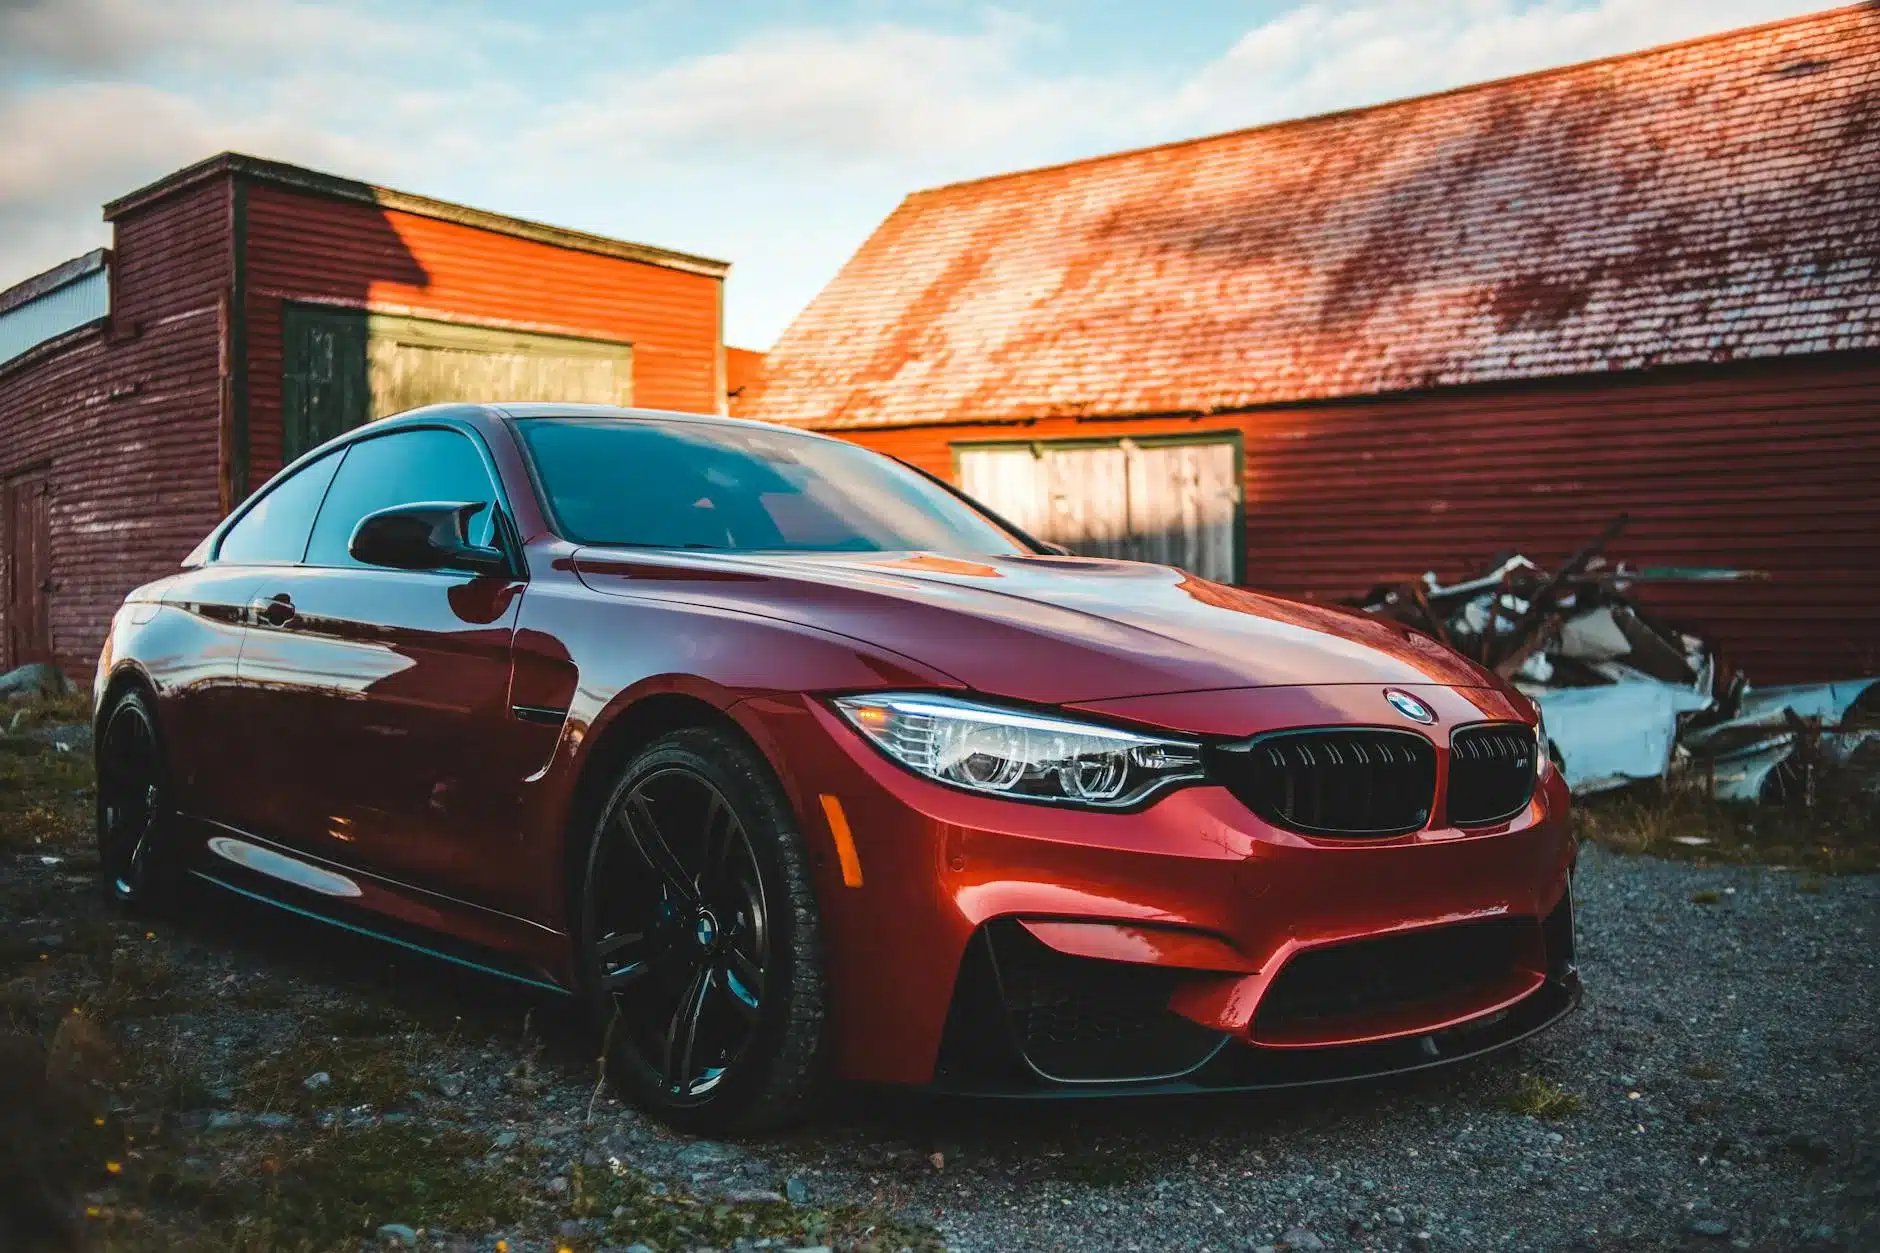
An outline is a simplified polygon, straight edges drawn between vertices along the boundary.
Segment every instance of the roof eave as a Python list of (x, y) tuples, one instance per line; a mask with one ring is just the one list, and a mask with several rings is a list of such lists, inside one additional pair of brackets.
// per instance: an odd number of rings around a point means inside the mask
[(0, 315), (10, 311), (70, 284), (108, 265), (110, 260), (110, 249), (98, 248), (34, 275), (0, 292)]
[(235, 152), (224, 152), (182, 169), (103, 205), (103, 218), (108, 222), (218, 177), (229, 176), (434, 219), (563, 248), (619, 258), (720, 279), (729, 271), (730, 262), (522, 219)]

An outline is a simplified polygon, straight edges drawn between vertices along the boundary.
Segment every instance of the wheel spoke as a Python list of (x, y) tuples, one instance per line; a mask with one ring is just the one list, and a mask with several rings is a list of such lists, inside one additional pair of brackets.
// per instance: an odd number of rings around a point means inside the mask
[(705, 1002), (709, 993), (712, 973), (709, 967), (701, 966), (694, 974), (680, 999), (668, 1024), (662, 1068), (662, 1082), (668, 1088), (684, 1094), (690, 1089), (692, 1058)]
[(600, 986), (603, 991), (610, 994), (616, 994), (637, 984), (652, 971), (653, 962), (642, 960), (626, 964), (607, 972), (601, 977)]
[(702, 860), (702, 880), (707, 895), (711, 895), (723, 880), (733, 847), (741, 834), (741, 829), (734, 815), (717, 789), (712, 788), (705, 815), (701, 840)]
[(642, 795), (637, 791), (630, 795), (620, 811), (621, 822), (649, 867), (665, 881), (671, 891), (689, 904), (698, 900), (698, 890), (665, 838), (650, 806)]
[(628, 949), (645, 943), (645, 935), (642, 931), (611, 933), (595, 945), (595, 956), (603, 962)]
[(634, 931), (609, 934), (595, 944), (594, 957), (601, 970), (599, 984), (602, 992), (616, 994), (637, 983), (653, 970), (654, 958), (649, 952), (645, 932)]
[(754, 1000), (761, 1002), (764, 990), (764, 978), (761, 965), (734, 945), (726, 950), (725, 959), (728, 972), (736, 978), (738, 984), (747, 991)]
[(736, 967), (728, 961), (724, 976), (720, 981), (723, 991), (723, 1000), (730, 1009), (749, 1026), (755, 1024), (759, 1016), (761, 1000), (761, 993), (758, 987), (754, 987), (736, 972)]

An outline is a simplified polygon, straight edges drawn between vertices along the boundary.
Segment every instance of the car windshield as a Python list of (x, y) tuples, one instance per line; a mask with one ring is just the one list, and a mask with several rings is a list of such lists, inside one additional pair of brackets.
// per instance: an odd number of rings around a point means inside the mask
[(1005, 555), (1031, 551), (1022, 541), (945, 488), (887, 457), (851, 444), (778, 429), (724, 423), (617, 419), (527, 418), (517, 422), (558, 529), (565, 538), (590, 544), (747, 551), (861, 552), (917, 550), (948, 554)]

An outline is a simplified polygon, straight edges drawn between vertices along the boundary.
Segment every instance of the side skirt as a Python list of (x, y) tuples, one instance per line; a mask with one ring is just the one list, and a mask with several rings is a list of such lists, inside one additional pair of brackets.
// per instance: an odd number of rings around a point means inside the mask
[(188, 842), (182, 856), (192, 878), (233, 894), (364, 937), (533, 988), (569, 995), (573, 992), (564, 979), (569, 953), (567, 936), (539, 924), (404, 885), (306, 855), (208, 819), (183, 818)]
[(430, 958), (531, 987), (563, 995), (571, 995), (569, 990), (559, 985), (488, 962), (457, 955), (435, 946), (401, 938), (384, 929), (371, 928), (298, 906), (278, 898), (246, 889), (200, 870), (191, 870), (191, 875), (198, 880), (247, 899), (271, 906), (294, 915), (423, 955)]

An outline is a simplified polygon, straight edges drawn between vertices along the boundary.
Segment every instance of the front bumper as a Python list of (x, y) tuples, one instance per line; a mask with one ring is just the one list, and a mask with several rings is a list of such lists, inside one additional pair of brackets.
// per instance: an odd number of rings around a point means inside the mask
[[(1177, 790), (1137, 813), (1096, 813), (978, 797), (920, 779), (886, 760), (823, 706), (805, 698), (746, 701), (735, 712), (777, 764), (817, 858), (837, 1068), (843, 1078), (1003, 1095), (1250, 1088), (1351, 1079), (1438, 1064), (1506, 1045), (1555, 1021), (1578, 1003), (1568, 882), (1573, 855), (1564, 783), (1550, 770), (1525, 811), (1504, 824), (1468, 832), (1434, 829), (1376, 841), (1308, 837), (1265, 824), (1222, 787)], [(1492, 689), (1417, 689), (1438, 711), (1439, 762), (1445, 726), (1521, 715)], [(851, 832), (861, 883), (845, 883), (824, 797), (835, 798)], [(1246, 718), (1257, 723), (1264, 692), (1242, 693)], [(1287, 689), (1287, 723), (1297, 725), (1301, 689)], [(1382, 980), (1393, 986), (1367, 999), (1349, 991)], [(1328, 705), (1355, 698), (1328, 688)]]

